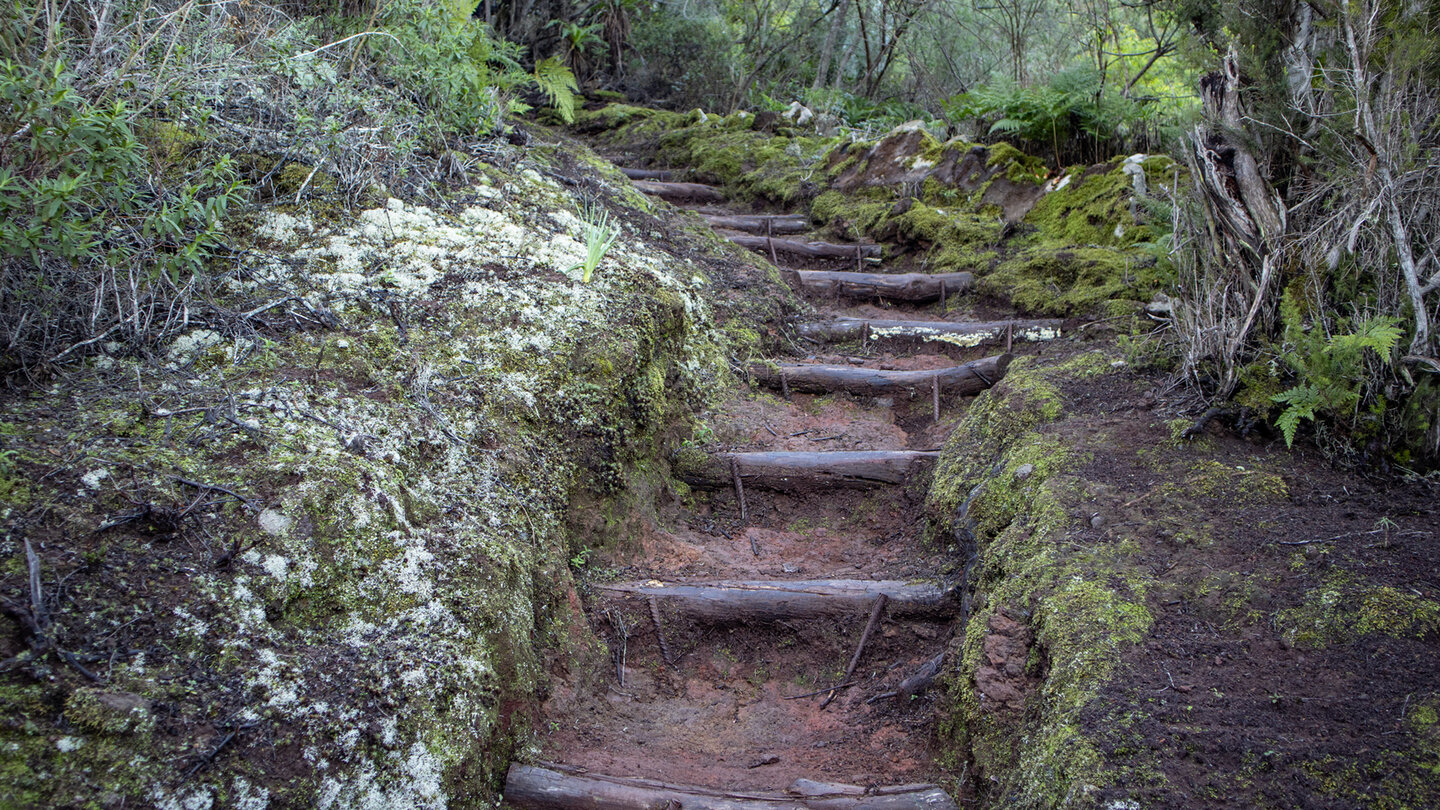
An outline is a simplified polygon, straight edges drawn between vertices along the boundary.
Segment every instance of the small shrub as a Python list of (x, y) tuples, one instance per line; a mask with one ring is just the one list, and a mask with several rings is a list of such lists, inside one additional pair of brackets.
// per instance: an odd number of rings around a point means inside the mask
[(158, 339), (177, 321), (175, 310), (183, 307), (206, 260), (221, 246), (221, 228), (231, 207), (245, 196), (231, 161), (223, 156), (165, 186), (154, 185), (150, 172), (155, 156), (134, 136), (134, 113), (123, 100), (97, 106), (81, 95), (64, 61), (57, 57), (30, 66), (5, 58), (0, 65), (0, 192), (0, 335), (6, 342), (5, 370), (59, 359), (104, 337), (142, 341)]

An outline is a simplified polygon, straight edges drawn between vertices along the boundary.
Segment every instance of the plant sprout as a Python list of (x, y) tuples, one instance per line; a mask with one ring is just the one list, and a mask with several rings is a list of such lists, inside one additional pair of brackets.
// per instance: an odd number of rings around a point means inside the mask
[(583, 211), (582, 222), (582, 231), (584, 235), (587, 251), (586, 259), (570, 269), (583, 268), (582, 283), (589, 283), (597, 266), (602, 260), (620, 233), (621, 229), (618, 223), (611, 223), (608, 212), (587, 206)]

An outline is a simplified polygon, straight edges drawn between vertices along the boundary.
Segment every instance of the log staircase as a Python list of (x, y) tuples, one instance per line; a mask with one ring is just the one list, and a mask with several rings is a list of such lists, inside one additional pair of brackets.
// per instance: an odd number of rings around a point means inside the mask
[[(936, 766), (929, 748), (935, 709), (929, 687), (946, 666), (945, 641), (963, 610), (955, 573), (944, 571), (943, 558), (920, 547), (914, 503), (936, 458), (946, 415), (1003, 377), (1017, 346), (1059, 337), (1061, 324), (1052, 320), (965, 321), (950, 314), (974, 284), (970, 273), (887, 272), (882, 246), (804, 238), (812, 226), (806, 215), (715, 211), (726, 199), (714, 186), (678, 181), (678, 171), (626, 168), (624, 172), (644, 193), (699, 210), (716, 232), (778, 264), (785, 279), (813, 303), (820, 317), (794, 326), (795, 345), (813, 346), (817, 355), (781, 358), (750, 367), (751, 386), (776, 393), (750, 404), (766, 410), (747, 446), (710, 448), (675, 459), (674, 474), (696, 491), (688, 535), (654, 558), (637, 557), (630, 566), (641, 578), (597, 586), (587, 611), (609, 642), (614, 671), (606, 678), (574, 678), (546, 708), (552, 733), (533, 760), (510, 767), (504, 803), (529, 810), (955, 810), (955, 782)], [(846, 397), (886, 431), (855, 429), (852, 410), (832, 413), (836, 396)], [(838, 425), (833, 436), (816, 427), (784, 434), (771, 423)], [(796, 443), (834, 440), (856, 446), (796, 451)], [(815, 519), (836, 525), (836, 530), (803, 528)], [(816, 660), (837, 662), (833, 670), (813, 672)], [(906, 318), (871, 317), (898, 309)]]

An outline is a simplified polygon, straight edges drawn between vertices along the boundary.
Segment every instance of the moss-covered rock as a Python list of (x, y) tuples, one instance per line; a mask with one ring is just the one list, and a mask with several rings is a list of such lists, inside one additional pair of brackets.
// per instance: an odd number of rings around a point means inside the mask
[[(1044, 242), (1066, 245), (1128, 246), (1154, 239), (1158, 232), (1168, 229), (1168, 223), (1153, 223), (1142, 205), (1138, 189), (1153, 189), (1163, 182), (1173, 182), (1174, 162), (1163, 156), (1136, 156), (1132, 158), (1117, 158), (1105, 164), (1069, 168), (1049, 191), (1036, 202), (1025, 217), (1024, 221), (1037, 227)], [(1137, 174), (1143, 179), (1137, 182)]]
[(1091, 247), (1056, 248), (1032, 246), (1003, 261), (978, 284), (982, 292), (1007, 301), (1023, 312), (1064, 316), (1098, 311), (1103, 304), (1114, 301), (1130, 301), (1135, 308), (1150, 298), (1162, 279), (1154, 260), (1146, 256), (1113, 248)]

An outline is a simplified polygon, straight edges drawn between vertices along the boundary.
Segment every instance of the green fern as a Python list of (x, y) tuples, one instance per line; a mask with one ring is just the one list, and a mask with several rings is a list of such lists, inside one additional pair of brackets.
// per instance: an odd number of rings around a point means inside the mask
[(534, 75), (534, 82), (566, 123), (573, 123), (578, 84), (573, 72), (556, 57), (550, 57), (536, 64)]
[(1273, 397), (1274, 401), (1288, 404), (1276, 421), (1276, 426), (1282, 431), (1287, 447), (1291, 447), (1301, 419), (1315, 420), (1315, 409), (1321, 404), (1319, 391), (1314, 385), (1301, 384)]
[(1335, 418), (1348, 417), (1362, 402), (1361, 381), (1365, 379), (1364, 367), (1366, 350), (1373, 351), (1381, 360), (1388, 360), (1404, 335), (1394, 318), (1383, 317), (1366, 320), (1353, 334), (1337, 335), (1328, 339), (1303, 334), (1294, 320), (1287, 324), (1287, 334), (1299, 344), (1288, 361), (1301, 377), (1301, 383), (1271, 398), (1286, 406), (1275, 423), (1285, 438), (1287, 447), (1292, 446), (1301, 419), (1316, 421), (1318, 415), (1328, 415)]

